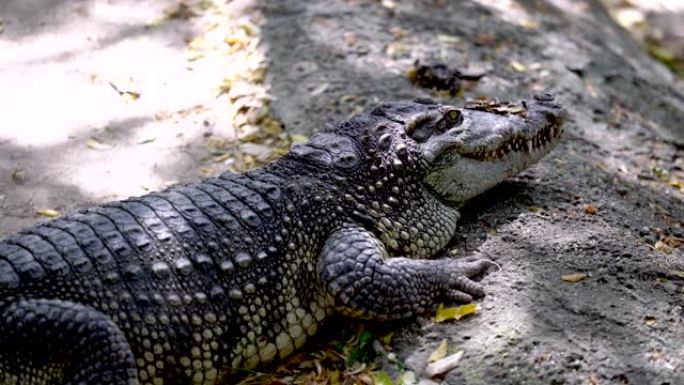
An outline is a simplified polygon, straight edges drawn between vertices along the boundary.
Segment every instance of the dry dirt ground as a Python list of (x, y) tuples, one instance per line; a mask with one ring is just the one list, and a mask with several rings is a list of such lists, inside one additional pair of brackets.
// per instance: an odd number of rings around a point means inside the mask
[[(503, 269), (482, 279), (489, 292), (476, 316), (456, 322), (436, 324), (422, 318), (401, 328), (393, 339), (393, 349), (403, 366), (381, 359), (382, 367), (395, 378), (410, 370), (420, 379), (428, 356), (444, 338), (450, 342), (450, 352), (464, 351), (460, 365), (443, 379), (448, 384), (684, 384), (684, 256), (681, 243), (684, 236), (684, 87), (679, 79), (644, 53), (595, 1), (314, 1), (286, 0), (270, 2), (199, 2), (111, 0), (5, 0), (0, 3), (0, 109), (0, 237), (50, 216), (100, 202), (159, 189), (170, 183), (194, 181), (229, 168), (238, 170), (261, 164), (331, 120), (342, 119), (380, 101), (431, 94), (412, 85), (405, 76), (415, 60), (443, 62), (463, 70), (487, 73), (479, 82), (469, 83), (458, 98), (432, 95), (456, 104), (477, 96), (510, 100), (541, 90), (553, 92), (570, 113), (562, 143), (538, 165), (465, 206), (461, 232), (452, 245), (462, 255), (481, 253), (499, 261)], [(573, 283), (560, 277), (576, 273), (585, 278)]]

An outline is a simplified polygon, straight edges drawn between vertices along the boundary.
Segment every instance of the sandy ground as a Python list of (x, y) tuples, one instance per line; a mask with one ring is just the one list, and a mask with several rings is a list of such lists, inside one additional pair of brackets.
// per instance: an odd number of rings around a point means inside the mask
[[(240, 4), (224, 7), (218, 2), (193, 10), (176, 1), (105, 1), (101, 0), (53, 1), (10, 0), (0, 3), (3, 31), (0, 35), (0, 83), (5, 91), (0, 96), (3, 113), (0, 138), (0, 236), (27, 226), (39, 219), (37, 212), (47, 210), (68, 211), (97, 202), (120, 199), (158, 189), (173, 183), (194, 181), (227, 169), (235, 162), (226, 146), (245, 134), (233, 119), (238, 115), (223, 86), (239, 77), (235, 72), (259, 69), (263, 60), (255, 47), (217, 48), (231, 32), (238, 44), (257, 46), (258, 39), (236, 33), (233, 23), (243, 21)], [(255, 95), (250, 102), (260, 108), (265, 103)], [(248, 92), (264, 92), (252, 84)]]
[[(442, 1), (408, 2), (380, 1), (277, 1), (255, 10), (249, 1), (232, 2), (228, 8), (216, 4), (190, 15), (174, 1), (40, 0), (5, 0), (0, 5), (3, 32), (0, 36), (0, 103), (0, 237), (41, 220), (38, 210), (69, 211), (98, 202), (143, 194), (171, 183), (193, 181), (225, 169), (249, 167), (276, 155), (292, 138), (279, 131), (279, 121), (289, 134), (309, 134), (329, 121), (347, 117), (379, 101), (430, 94), (407, 81), (406, 74), (416, 60), (445, 62), (465, 71), (486, 71), (486, 76), (450, 102), (460, 104), (465, 97), (485, 96), (512, 99), (544, 89), (555, 93), (570, 112), (566, 138), (542, 163), (466, 206), (460, 233), (453, 245), (461, 255), (480, 253), (498, 260), (503, 269), (484, 278), (488, 293), (477, 316), (455, 323), (435, 324), (421, 318), (400, 330), (393, 345), (398, 358), (420, 379), (427, 357), (445, 337), (453, 350), (465, 351), (460, 366), (444, 379), (448, 384), (684, 384), (684, 328), (682, 312), (684, 257), (676, 239), (684, 238), (684, 132), (684, 91), (681, 81), (648, 57), (592, 2), (550, 1), (532, 2)], [(272, 127), (265, 141), (253, 141), (258, 125)], [(561, 280), (563, 274), (586, 274), (577, 284)], [(384, 369), (399, 377), (396, 365), (384, 361)]]

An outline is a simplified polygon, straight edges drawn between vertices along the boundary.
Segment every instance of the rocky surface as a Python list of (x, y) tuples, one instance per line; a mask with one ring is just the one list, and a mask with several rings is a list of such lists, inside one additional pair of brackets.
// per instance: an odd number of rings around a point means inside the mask
[[(680, 239), (684, 238), (684, 87), (681, 80), (648, 56), (596, 1), (360, 1), (312, 1), (286, 0), (259, 5), (245, 0), (231, 4), (242, 12), (259, 12), (260, 44), (268, 71), (265, 80), (273, 116), (291, 133), (310, 134), (332, 120), (344, 118), (379, 101), (432, 94), (411, 84), (407, 76), (415, 61), (445, 63), (466, 72), (486, 72), (478, 82), (465, 82), (462, 94), (454, 99), (435, 94), (440, 100), (458, 104), (471, 97), (514, 99), (540, 90), (552, 92), (570, 111), (565, 136), (558, 148), (536, 166), (464, 207), (461, 234), (452, 244), (461, 256), (479, 252), (497, 260), (503, 269), (482, 279), (489, 292), (476, 316), (455, 322), (435, 324), (423, 318), (401, 329), (393, 343), (396, 354), (420, 379), (429, 355), (445, 337), (453, 350), (465, 351), (458, 367), (445, 376), (445, 383), (490, 384), (684, 384), (684, 323), (682, 300), (684, 293), (684, 256)], [(197, 140), (141, 149), (131, 145), (145, 140), (134, 136), (142, 124), (133, 117), (122, 123), (125, 141), (110, 152), (95, 152), (82, 143), (93, 134), (86, 128), (77, 141), (66, 139), (70, 132), (54, 98), (3, 99), (2, 105), (11, 112), (20, 106), (32, 114), (4, 114), (0, 142), (0, 234), (6, 234), (36, 221), (35, 209), (42, 207), (64, 210), (143, 191), (117, 189), (117, 180), (157, 178), (145, 188), (156, 188), (171, 180), (189, 181), (201, 177), (204, 125), (166, 125), (185, 134), (194, 126)], [(16, 0), (0, 5), (5, 31), (0, 37), (2, 44), (20, 44), (41, 25), (6, 4), (43, 4)], [(35, 126), (54, 126), (56, 131), (36, 131), (38, 136), (61, 131), (63, 137), (56, 145), (21, 141), (16, 132), (28, 129), (24, 119), (37, 117), (42, 116)], [(0, 66), (2, 80), (33, 68), (15, 60)], [(161, 36), (174, 36), (180, 46), (184, 38), (177, 33), (197, 21), (193, 18), (174, 22)], [(98, 172), (123, 169), (123, 177), (92, 187)], [(138, 153), (156, 157), (145, 167), (121, 161), (138, 157)], [(69, 179), (95, 162), (107, 165), (77, 180)], [(77, 3), (52, 1), (55, 16)], [(47, 66), (49, 80), (65, 76), (62, 69)], [(585, 279), (572, 283), (560, 278), (567, 274), (586, 274)], [(91, 113), (76, 105), (67, 116)], [(398, 376), (397, 365), (385, 362), (384, 369)], [(129, 147), (134, 149), (119, 156), (108, 156)], [(90, 21), (97, 12), (79, 16)], [(27, 87), (28, 78), (16, 86)]]

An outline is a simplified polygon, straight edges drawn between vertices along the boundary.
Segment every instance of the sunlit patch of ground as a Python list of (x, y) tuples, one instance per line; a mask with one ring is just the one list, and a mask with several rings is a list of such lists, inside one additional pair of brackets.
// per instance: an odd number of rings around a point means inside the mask
[(0, 220), (0, 235), (17, 220), (29, 224), (39, 210), (72, 211), (74, 203), (82, 204), (83, 199), (71, 198), (74, 189), (91, 202), (119, 199), (161, 189), (173, 183), (195, 181), (230, 170), (239, 171), (259, 166), (286, 152), (292, 141), (306, 138), (287, 135), (269, 110), (270, 96), (265, 80), (267, 69), (260, 37), (260, 11), (241, 2), (226, 2), (218, 0), (109, 1), (95, 0), (60, 2), (11, 0), (0, 4), (0, 82), (4, 90), (0, 95), (3, 114), (0, 126), (0, 192), (0, 207), (6, 214)]
[(603, 0), (611, 15), (622, 27), (629, 31), (632, 35), (654, 58), (662, 63), (680, 77), (684, 77), (684, 2), (680, 0), (632, 0), (628, 1), (612, 0)]

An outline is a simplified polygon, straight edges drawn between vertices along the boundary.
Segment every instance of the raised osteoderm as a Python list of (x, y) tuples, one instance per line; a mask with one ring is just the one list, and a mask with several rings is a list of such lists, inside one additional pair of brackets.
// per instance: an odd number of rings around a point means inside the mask
[(334, 311), (371, 319), (405, 318), (431, 310), (437, 302), (469, 301), (484, 294), (481, 286), (470, 279), (492, 265), (483, 259), (435, 259), (455, 234), (459, 203), (478, 194), (536, 162), (555, 145), (562, 131), (563, 113), (549, 95), (541, 95), (517, 105), (480, 104), (462, 108), (436, 104), (428, 100), (388, 103), (312, 136), (308, 143), (294, 146), (289, 154), (261, 169), (241, 174), (228, 174), (193, 185), (173, 187), (165, 191), (95, 207), (22, 231), (0, 242), (0, 384), (212, 384), (222, 379), (229, 367), (257, 367), (286, 356), (304, 344)]

